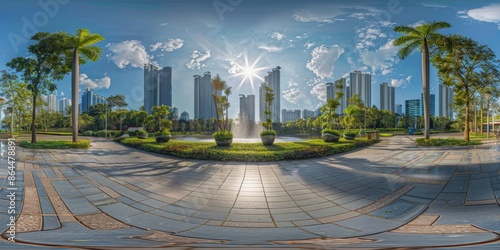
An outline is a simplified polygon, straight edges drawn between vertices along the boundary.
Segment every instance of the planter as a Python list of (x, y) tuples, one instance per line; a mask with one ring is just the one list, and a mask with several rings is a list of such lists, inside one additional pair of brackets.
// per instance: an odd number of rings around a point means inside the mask
[(232, 143), (232, 139), (215, 139), (215, 141), (217, 145), (218, 146), (222, 146), (226, 147), (231, 145)]
[(327, 133), (323, 133), (322, 136), (322, 140), (323, 138), (324, 142), (338, 142), (340, 138), (339, 136)]
[(366, 132), (367, 140), (371, 140), (375, 139), (378, 140), (379, 138), (379, 132), (377, 131), (368, 131)]
[(276, 135), (261, 135), (260, 138), (261, 136), (261, 140), (263, 144), (263, 145), (268, 146), (272, 146), (275, 140)]
[(156, 142), (162, 143), (166, 143), (167, 142), (171, 139), (171, 135), (159, 135), (155, 137)]

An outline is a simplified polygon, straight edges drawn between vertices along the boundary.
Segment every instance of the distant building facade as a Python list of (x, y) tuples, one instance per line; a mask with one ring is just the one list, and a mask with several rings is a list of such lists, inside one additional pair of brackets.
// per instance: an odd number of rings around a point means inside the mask
[(179, 120), (185, 121), (189, 121), (189, 113), (185, 111), (183, 112), (182, 112)]
[(148, 114), (152, 114), (152, 107), (156, 106), (165, 105), (172, 107), (172, 67), (165, 67), (161, 69), (151, 64), (144, 64), (144, 109)]
[[(431, 116), (435, 116), (435, 96), (434, 94), (430, 94), (429, 97), (429, 104), (430, 114)], [(423, 94), (421, 94), (421, 110), (420, 112), (421, 116), (424, 116), (423, 98)]]
[(411, 100), (406, 100), (405, 103), (405, 114), (411, 117), (417, 117), (421, 116), (421, 104), (420, 99), (413, 99)]
[(452, 88), (445, 86), (447, 85), (440, 84), (439, 87), (439, 116), (444, 117), (449, 117), (452, 121), (453, 119), (453, 112), (454, 96), (454, 92)]
[(360, 100), (362, 100), (365, 106), (370, 107), (372, 106), (371, 97), (371, 75), (369, 74), (365, 74), (359, 71), (353, 71), (355, 72), (350, 73), (350, 95), (346, 98), (349, 98), (357, 94), (359, 96)]
[(96, 94), (89, 88), (87, 88), (85, 92), (82, 94), (81, 99), (82, 99), (81, 104), (80, 113), (88, 112), (90, 110), (90, 106), (96, 105), (99, 104), (103, 104), (106, 102), (106, 98), (102, 96)]
[(291, 110), (283, 109), (281, 114), (283, 119), (282, 122), (285, 123), (292, 121), (296, 121), (297, 119), (301, 118), (301, 110)]
[(281, 107), (280, 104), (281, 95), (280, 86), (280, 71), (281, 67), (277, 66), (278, 67), (272, 69), (272, 71), (269, 71), (267, 76), (265, 76), (265, 82), (260, 84), (259, 91), (259, 119), (261, 122), (265, 121), (265, 116), (263, 113), (265, 110), (265, 87), (267, 86), (271, 88), (275, 98), (274, 99), (271, 105), (272, 117), (273, 122), (279, 123), (281, 121), (280, 116)]
[(56, 95), (52, 94), (48, 94), (50, 95), (44, 96), (42, 97), (44, 102), (46, 103), (46, 106), (43, 108), (47, 111), (52, 112), (56, 112), (57, 110), (57, 102)]
[(239, 122), (241, 123), (245, 123), (254, 124), (255, 122), (255, 95), (249, 95), (247, 96), (240, 94), (240, 103)]
[(210, 120), (211, 117), (216, 118), (216, 113), (215, 104), (213, 100), (213, 94), (221, 95), (221, 90), (217, 94), (212, 85), (211, 73), (208, 71), (202, 76), (198, 75), (194, 75), (194, 119), (201, 119)]
[(386, 110), (395, 113), (395, 88), (389, 85), (389, 84), (385, 82), (381, 84), (380, 85), (380, 110)]
[(315, 116), (315, 111), (306, 109), (302, 110), (302, 117), (305, 121), (306, 120), (311, 117), (314, 118)]
[(63, 115), (68, 115), (68, 110), (71, 105), (71, 100), (67, 98), (63, 98), (58, 101), (58, 107), (57, 111)]

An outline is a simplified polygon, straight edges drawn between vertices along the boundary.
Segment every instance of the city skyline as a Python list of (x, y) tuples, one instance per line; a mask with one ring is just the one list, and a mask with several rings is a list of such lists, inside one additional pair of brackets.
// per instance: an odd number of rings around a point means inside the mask
[[(457, 33), (471, 38), (489, 46), (495, 52), (500, 52), (500, 44), (493, 42), (498, 34), (499, 17), (493, 15), (500, 5), (481, 1), (471, 2), (463, 1), (434, 4), (427, 2), (399, 1), (389, 7), (386, 1), (356, 1), (328, 3), (323, 1), (310, 1), (306, 3), (290, 0), (285, 6), (276, 1), (260, 2), (243, 1), (224, 11), (215, 8), (210, 1), (189, 1), (183, 2), (159, 1), (119, 4), (90, 0), (85, 2), (67, 1), (58, 1), (57, 11), (49, 13), (37, 2), (7, 2), (3, 4), (6, 14), (2, 17), (9, 27), (0, 29), (4, 39), (0, 40), (0, 69), (6, 69), (5, 63), (17, 56), (25, 55), (30, 32), (40, 31), (55, 32), (60, 30), (74, 34), (78, 28), (87, 28), (93, 33), (102, 34), (106, 40), (97, 44), (103, 51), (100, 61), (81, 65), (80, 84), (80, 96), (88, 87), (104, 96), (123, 94), (129, 104), (129, 109), (137, 109), (144, 104), (143, 73), (143, 64), (166, 65), (172, 68), (172, 91), (174, 95), (172, 106), (194, 115), (192, 75), (209, 71), (222, 77), (233, 89), (234, 94), (230, 96), (230, 117), (238, 117), (238, 94), (258, 96), (258, 88), (266, 73), (278, 64), (282, 67), (281, 88), (277, 96), (280, 101), (281, 109), (316, 109), (326, 101), (326, 82), (333, 82), (345, 76), (349, 82), (349, 73), (357, 70), (371, 75), (372, 103), (379, 107), (379, 84), (386, 82), (396, 89), (397, 94), (395, 104), (404, 104), (406, 100), (420, 98), (421, 82), (420, 54), (416, 52), (403, 61), (398, 58), (392, 40), (399, 35), (392, 31), (394, 25), (417, 25), (427, 21), (447, 21), (453, 28), (442, 30), (443, 34)], [(64, 80), (56, 82), (58, 89), (55, 93), (58, 98), (70, 97), (70, 77), (69, 73)], [(431, 92), (438, 96), (439, 84), (435, 69), (431, 68)], [(82, 11), (96, 14), (91, 17), (71, 14)], [(33, 16), (47, 15), (47, 20), (33, 20)], [(255, 20), (255, 14), (259, 14), (259, 20)]]

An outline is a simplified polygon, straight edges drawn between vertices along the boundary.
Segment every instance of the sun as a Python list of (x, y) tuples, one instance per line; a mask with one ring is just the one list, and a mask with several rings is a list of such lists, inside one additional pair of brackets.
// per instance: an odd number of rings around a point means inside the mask
[(239, 90), (244, 84), (249, 82), (251, 86), (252, 90), (255, 90), (255, 85), (254, 80), (263, 82), (265, 81), (263, 77), (260, 75), (263, 73), (259, 72), (270, 67), (257, 67), (257, 65), (262, 58), (264, 54), (260, 54), (252, 63), (249, 63), (248, 55), (245, 51), (243, 54), (244, 63), (240, 63), (236, 62), (236, 66), (238, 67), (238, 73), (234, 74), (233, 77), (239, 77), (239, 76), (243, 77), (240, 82), (238, 86)]

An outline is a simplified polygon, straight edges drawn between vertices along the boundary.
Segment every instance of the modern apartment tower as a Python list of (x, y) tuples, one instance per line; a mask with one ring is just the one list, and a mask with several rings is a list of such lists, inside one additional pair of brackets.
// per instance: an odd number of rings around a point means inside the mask
[(381, 84), (380, 85), (380, 110), (386, 110), (395, 113), (395, 88), (389, 85), (389, 84), (385, 82)]
[(254, 124), (255, 122), (255, 95), (249, 95), (247, 96), (240, 94), (240, 106), (239, 119), (240, 123), (250, 124)]
[(96, 94), (89, 88), (87, 88), (85, 92), (82, 94), (81, 99), (82, 99), (81, 104), (81, 108), (79, 109), (81, 113), (90, 111), (90, 106), (91, 106), (99, 104), (104, 104), (106, 100), (106, 98), (102, 96)]
[(282, 112), (282, 116), (283, 120), (282, 121), (283, 123), (287, 123), (291, 121), (295, 121), (300, 118), (301, 118), (301, 110), (291, 110), (283, 109)]
[(346, 83), (346, 79), (345, 78), (341, 78), (332, 83), (326, 83), (327, 87), (327, 100), (336, 98), (337, 94), (337, 92), (341, 92), (343, 94), (342, 98), (339, 98), (339, 105), (335, 112), (338, 114), (343, 114), (343, 113), (347, 106), (347, 100), (350, 96), (350, 93), (348, 93), (350, 89), (347, 85)]
[[(434, 94), (430, 94), (429, 99), (429, 104), (430, 114), (431, 116), (435, 116), (435, 96)], [(421, 116), (424, 116), (423, 98), (423, 94), (421, 94), (421, 110), (420, 112)]]
[(279, 123), (281, 121), (280, 116), (280, 101), (281, 97), (280, 84), (280, 71), (281, 67), (277, 66), (277, 67), (272, 69), (272, 71), (269, 71), (267, 76), (265, 76), (265, 82), (260, 84), (262, 85), (259, 88), (259, 119), (261, 122), (265, 121), (265, 117), (263, 113), (265, 109), (265, 87), (267, 86), (271, 88), (273, 92), (274, 96), (274, 100), (271, 105), (272, 117), (273, 122)]
[(411, 117), (417, 117), (421, 116), (421, 104), (420, 99), (413, 99), (411, 100), (406, 100), (405, 103), (405, 114)]
[(441, 84), (439, 86), (439, 116), (446, 117), (448, 117), (453, 120), (453, 113), (454, 93), (453, 89), (445, 85)]
[(365, 106), (370, 107), (371, 107), (372, 103), (371, 102), (371, 75), (369, 74), (365, 74), (359, 71), (355, 71), (351, 73), (350, 74), (350, 94), (349, 98), (357, 94), (359, 96), (360, 100), (362, 100)]
[[(213, 94), (215, 94), (215, 91), (212, 85), (211, 73), (208, 71), (202, 76), (198, 75), (194, 75), (194, 119), (201, 119), (210, 120), (211, 117), (216, 118), (216, 113), (215, 104), (213, 100)], [(219, 91), (218, 95), (222, 94)]]
[(165, 67), (161, 69), (151, 64), (145, 64), (144, 69), (144, 109), (148, 114), (152, 114), (152, 107), (156, 106), (165, 105), (172, 107), (172, 67)]
[(67, 98), (63, 98), (58, 101), (58, 107), (57, 111), (61, 113), (63, 116), (68, 115), (68, 109), (71, 104), (71, 100)]
[(45, 109), (46, 110), (50, 112), (56, 112), (57, 110), (57, 103), (56, 96), (54, 94), (50, 94), (46, 96), (43, 96), (43, 100), (46, 104)]

